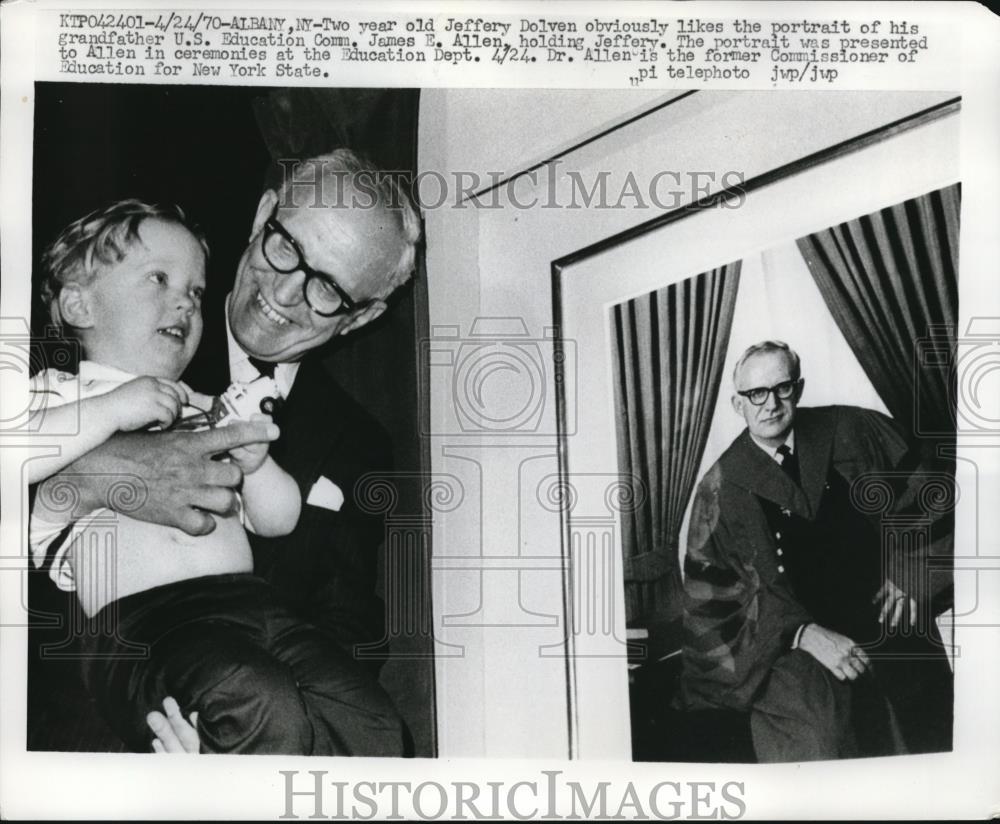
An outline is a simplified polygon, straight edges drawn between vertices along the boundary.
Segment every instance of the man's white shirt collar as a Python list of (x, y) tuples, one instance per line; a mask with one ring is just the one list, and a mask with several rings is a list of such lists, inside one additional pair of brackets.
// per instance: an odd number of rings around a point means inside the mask
[[(259, 377), (260, 373), (249, 360), (247, 353), (243, 350), (235, 339), (232, 333), (229, 320), (229, 302), (231, 298), (231, 294), (226, 298), (225, 317), (229, 365), (230, 382), (237, 382), (248, 383)], [(276, 363), (274, 378), (279, 391), (283, 397), (287, 398), (290, 392), (299, 368), (301, 362)]]
[(751, 432), (750, 437), (756, 445), (766, 453), (769, 457), (780, 465), (783, 461), (778, 455), (778, 449), (782, 446), (787, 446), (793, 455), (795, 452), (795, 446), (794, 431), (791, 431), (785, 441), (777, 447), (772, 447), (762, 443), (755, 438)]

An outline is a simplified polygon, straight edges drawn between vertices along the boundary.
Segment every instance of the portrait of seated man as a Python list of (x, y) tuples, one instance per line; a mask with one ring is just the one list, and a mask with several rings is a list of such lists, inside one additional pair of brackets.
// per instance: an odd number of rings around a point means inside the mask
[(884, 546), (878, 522), (858, 504), (857, 489), (874, 473), (896, 477), (898, 510), (905, 511), (912, 482), (920, 470), (898, 425), (884, 414), (855, 406), (800, 406), (807, 385), (797, 353), (785, 342), (768, 340), (750, 346), (736, 362), (730, 403), (747, 426), (700, 480), (692, 506), (684, 570), (683, 665), (677, 703), (686, 710), (733, 710), (749, 714), (753, 751), (760, 762), (785, 762), (936, 751), (950, 747), (951, 672), (931, 614), (932, 603), (920, 571), (927, 557), (889, 557), (895, 550)]

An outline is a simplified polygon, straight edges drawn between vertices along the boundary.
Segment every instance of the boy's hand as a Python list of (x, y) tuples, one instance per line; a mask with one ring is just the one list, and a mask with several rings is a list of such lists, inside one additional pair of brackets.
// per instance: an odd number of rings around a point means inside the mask
[(187, 392), (187, 399), (186, 404), (200, 411), (207, 412), (212, 409), (215, 399), (214, 397), (198, 392), (194, 390), (184, 382), (180, 380), (179, 385)]
[[(245, 475), (251, 474), (262, 465), (268, 453), (269, 443), (265, 442), (255, 442), (233, 448), (229, 452), (233, 462), (237, 464)], [(273, 419), (268, 415), (260, 413), (251, 416), (250, 422), (254, 423), (271, 424)]]
[(167, 429), (180, 413), (182, 406), (187, 402), (188, 394), (184, 386), (178, 382), (160, 378), (145, 376), (128, 381), (105, 395), (109, 414), (115, 422), (119, 431), (134, 431), (155, 423)]

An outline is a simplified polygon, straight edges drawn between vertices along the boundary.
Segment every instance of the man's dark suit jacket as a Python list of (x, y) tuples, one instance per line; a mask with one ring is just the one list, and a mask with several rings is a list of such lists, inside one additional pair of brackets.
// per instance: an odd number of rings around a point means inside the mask
[[(384, 636), (384, 607), (376, 592), (379, 547), (384, 537), (382, 516), (359, 505), (357, 482), (368, 473), (383, 474), (391, 468), (391, 446), (388, 434), (374, 419), (337, 385), (321, 351), (306, 353), (289, 396), (276, 416), (282, 436), (271, 447), (270, 454), (297, 482), (304, 502), (298, 525), (288, 536), (265, 538), (250, 534), (256, 574), (269, 579), (303, 617), (327, 632), (349, 650), (355, 644), (378, 644)], [(194, 389), (212, 394), (223, 392), (229, 383), (224, 317), (220, 314), (183, 379)], [(339, 512), (306, 503), (312, 486), (323, 476), (342, 491), (345, 501)]]

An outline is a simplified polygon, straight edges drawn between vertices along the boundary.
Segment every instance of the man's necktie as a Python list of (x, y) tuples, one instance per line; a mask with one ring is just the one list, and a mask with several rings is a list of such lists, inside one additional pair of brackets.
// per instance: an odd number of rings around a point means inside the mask
[[(266, 377), (274, 380), (277, 363), (265, 361), (252, 357), (248, 356), (249, 363), (259, 372), (261, 377)], [(270, 413), (274, 422), (280, 424), (280, 418), (284, 401), (279, 391), (274, 399)]]
[(796, 485), (800, 485), (800, 477), (798, 461), (795, 453), (789, 448), (787, 444), (782, 444), (776, 451), (777, 455), (781, 458), (780, 466), (785, 473)]
[(249, 363), (263, 376), (273, 378), (278, 363), (272, 362), (264, 361), (254, 357), (248, 357)]

